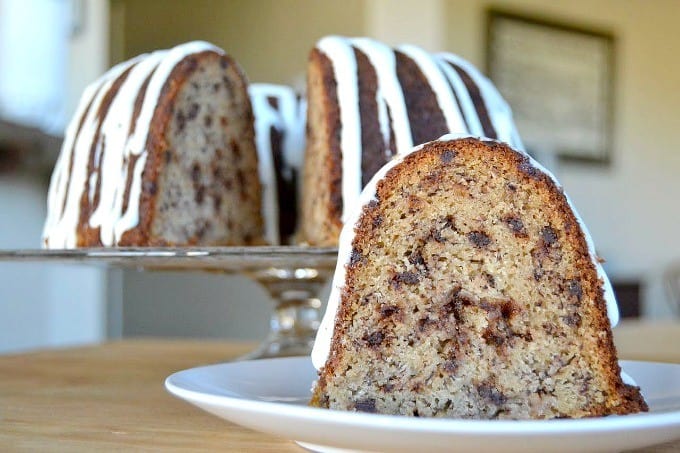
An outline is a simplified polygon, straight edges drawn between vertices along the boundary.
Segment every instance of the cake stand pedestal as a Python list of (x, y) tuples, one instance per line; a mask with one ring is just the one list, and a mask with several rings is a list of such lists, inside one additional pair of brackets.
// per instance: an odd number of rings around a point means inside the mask
[(209, 247), (177, 248), (119, 248), (107, 249), (99, 248), (64, 250), (0, 250), (0, 261), (35, 261), (100, 265), (141, 270), (204, 271), (243, 275), (259, 283), (268, 293), (273, 301), (269, 324), (269, 332), (263, 343), (255, 350), (241, 358), (240, 360), (279, 357), (285, 357), (310, 354), (321, 319), (321, 304), (319, 293), (332, 274), (336, 264), (337, 250), (332, 248), (282, 247)]

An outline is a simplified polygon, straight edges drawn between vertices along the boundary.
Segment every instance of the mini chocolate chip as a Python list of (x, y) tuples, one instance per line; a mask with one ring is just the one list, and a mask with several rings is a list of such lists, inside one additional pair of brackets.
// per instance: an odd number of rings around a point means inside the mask
[(515, 192), (517, 190), (517, 186), (513, 183), (507, 183), (507, 185), (506, 185), (509, 190)]
[(166, 163), (170, 163), (173, 154), (171, 150), (165, 150), (164, 154)]
[(222, 203), (222, 197), (219, 195), (215, 195), (213, 199), (213, 203), (214, 209), (215, 211), (219, 211)]
[(211, 127), (213, 120), (211, 116), (205, 116), (204, 119), (204, 124), (207, 128)]
[(577, 280), (570, 280), (568, 283), (568, 288), (569, 294), (576, 297), (578, 301), (581, 301), (582, 297), (583, 294), (581, 285), (579, 281)]
[(376, 403), (375, 399), (363, 399), (365, 400), (360, 400), (355, 403), (355, 410), (361, 412), (376, 413)]
[(527, 158), (526, 158), (522, 160), (522, 162), (518, 165), (518, 169), (527, 175), (533, 178), (537, 178), (540, 174), (539, 170), (531, 164)]
[(362, 257), (360, 251), (355, 248), (353, 248), (351, 252), (350, 263), (350, 265), (353, 265), (360, 261)]
[(546, 245), (551, 245), (557, 242), (558, 237), (556, 232), (553, 228), (549, 226), (545, 226), (541, 231), (541, 236)]
[(420, 277), (415, 273), (406, 271), (399, 273), (395, 274), (392, 278), (392, 283), (398, 286), (400, 283), (404, 283), (408, 285), (412, 285), (416, 284), (420, 281)]
[(506, 300), (501, 303), (501, 313), (504, 319), (509, 320), (513, 316), (519, 312), (519, 309), (515, 303), (511, 300)]
[(517, 217), (513, 216), (509, 216), (505, 218), (505, 221), (508, 225), (515, 235), (521, 235), (525, 236), (526, 234), (525, 228), (522, 220)]
[(186, 118), (183, 112), (184, 111), (178, 111), (175, 118), (176, 126), (180, 132), (184, 130), (186, 122)]
[(507, 397), (497, 390), (494, 386), (487, 383), (482, 383), (477, 386), (477, 391), (480, 396), (498, 406), (503, 404), (507, 401)]
[(376, 346), (381, 344), (384, 338), (384, 334), (380, 331), (376, 331), (368, 335), (365, 339), (366, 342), (371, 346)]
[(189, 110), (187, 114), (187, 118), (188, 120), (192, 120), (196, 118), (200, 109), (200, 107), (198, 103), (192, 103)]
[(392, 305), (383, 305), (385, 306), (381, 306), (380, 311), (381, 316), (386, 318), (391, 316), (398, 312), (399, 312), (399, 307)]
[(572, 327), (579, 327), (581, 324), (581, 317), (578, 313), (574, 313), (569, 315), (562, 318), (566, 324)]
[(198, 163), (194, 163), (192, 167), (191, 173), (191, 177), (192, 181), (196, 184), (200, 181), (201, 173), (200, 167)]
[(488, 273), (485, 273), (484, 276), (486, 279), (489, 285), (490, 286), (495, 288), (495, 280), (494, 276)]
[(467, 237), (469, 241), (473, 243), (477, 247), (485, 247), (491, 243), (491, 240), (489, 236), (482, 232), (475, 231), (468, 233)]
[(146, 191), (147, 192), (151, 195), (155, 195), (157, 191), (157, 187), (156, 183), (147, 181), (144, 186)]
[(415, 266), (425, 266), (425, 262), (421, 252), (420, 250), (415, 250), (409, 255), (408, 260), (409, 262)]
[[(222, 69), (226, 69), (229, 65), (229, 59), (224, 56), (220, 58), (220, 65)], [(226, 80), (226, 77), (225, 78)]]
[(447, 164), (453, 161), (457, 153), (455, 151), (451, 150), (446, 150), (440, 155), (440, 159), (443, 163)]
[(544, 273), (542, 269), (538, 268), (535, 268), (533, 272), (533, 276), (535, 281), (538, 281), (543, 277)]
[(457, 362), (452, 359), (451, 359), (444, 362), (443, 367), (444, 371), (445, 371), (450, 374), (453, 374), (458, 369), (458, 365)]
[(202, 204), (204, 200), (205, 190), (205, 186), (201, 185), (196, 192), (195, 198), (195, 202), (200, 205)]
[(427, 316), (421, 318), (417, 321), (418, 331), (421, 332), (425, 332), (428, 328), (428, 327), (432, 326), (436, 324), (436, 321), (432, 319)]

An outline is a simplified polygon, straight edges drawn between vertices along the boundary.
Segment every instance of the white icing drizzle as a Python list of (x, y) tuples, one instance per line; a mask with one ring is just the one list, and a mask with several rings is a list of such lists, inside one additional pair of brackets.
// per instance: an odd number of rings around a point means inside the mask
[[(100, 227), (100, 238), (103, 246), (114, 246), (121, 238), (115, 234), (114, 229), (115, 224), (122, 215), (125, 189), (128, 173), (128, 166), (132, 151), (128, 144), (129, 140), (128, 133), (132, 124), (135, 100), (142, 86), (167, 52), (163, 51), (157, 51), (147, 56), (133, 67), (124, 81), (111, 105), (111, 110), (116, 115), (107, 115), (102, 125), (100, 135), (100, 141), (106, 148), (100, 172), (92, 174), (98, 176), (101, 185), (99, 203), (90, 218), (89, 223), (92, 228)], [(135, 134), (137, 127), (144, 127), (135, 123)]]
[(342, 168), (342, 195), (344, 202), (341, 220), (345, 222), (349, 212), (347, 200), (356, 200), (361, 192), (361, 151), (362, 147), (357, 74), (357, 65), (352, 45), (348, 39), (337, 36), (328, 36), (320, 40), (317, 44), (317, 48), (331, 59), (337, 88), (337, 97), (340, 111), (341, 133), (340, 140)]
[[(75, 136), (66, 138), (61, 153), (71, 154), (71, 147), (66, 148), (67, 144), (73, 143), (71, 163), (70, 161), (71, 171), (68, 175), (69, 183), (64, 188), (64, 196), (56, 196), (57, 201), (64, 200), (64, 208), (58, 218), (54, 218), (48, 215), (49, 226), (46, 223), (45, 232), (46, 237), (45, 244), (51, 248), (74, 248), (77, 244), (77, 230), (80, 214), (80, 200), (86, 185), (89, 155), (93, 144), (93, 140), (100, 120), (98, 116), (100, 106), (115, 80), (131, 66), (136, 63), (137, 59), (118, 64), (112, 68), (97, 82), (100, 86), (93, 98), (90, 106), (79, 133)], [(59, 211), (59, 206), (48, 205), (48, 212), (54, 209)], [(74, 129), (69, 126), (67, 132), (77, 131), (77, 123)], [(72, 123), (78, 121), (74, 116)], [(68, 167), (64, 170), (68, 173)]]
[[(338, 259), (326, 311), (319, 327), (311, 356), (314, 367), (319, 370), (324, 366), (329, 356), (336, 316), (340, 305), (341, 295), (345, 280), (346, 268), (350, 261), (355, 231), (355, 227), (359, 220), (365, 206), (376, 199), (376, 191), (377, 185), (391, 169), (403, 162), (405, 157), (422, 149), (427, 144), (422, 144), (405, 153), (398, 155), (380, 169), (368, 183), (361, 194), (342, 230), (339, 241)], [(611, 284), (597, 257), (592, 238), (569, 198), (565, 195), (569, 206), (574, 214), (585, 237), (592, 262), (602, 283), (607, 310), (607, 314), (613, 328), (618, 322), (619, 318), (618, 308)], [(516, 151), (528, 158), (531, 165), (538, 170), (546, 174), (561, 191), (562, 187), (551, 172), (522, 150)], [(445, 141), (463, 138), (477, 138), (483, 140), (488, 138), (478, 137), (467, 134), (447, 134), (436, 141)]]
[(430, 54), (415, 46), (411, 45), (403, 45), (398, 47), (398, 51), (404, 53), (416, 63), (427, 80), (429, 85), (434, 93), (440, 108), (446, 120), (448, 130), (455, 133), (460, 132), (467, 132), (467, 128), (447, 80), (435, 60)]
[[(337, 88), (338, 105), (340, 112), (341, 134), (342, 189), (343, 209), (341, 220), (345, 222), (349, 211), (360, 193), (362, 177), (361, 165), (362, 159), (361, 126), (357, 66), (354, 48), (366, 55), (375, 72), (377, 81), (376, 98), (379, 125), (383, 138), (386, 158), (391, 157), (390, 134), (394, 132), (396, 153), (408, 152), (414, 144), (404, 94), (397, 76), (395, 49), (369, 38), (348, 38), (336, 36), (330, 36), (320, 40), (316, 47), (331, 60)], [(403, 53), (417, 65), (431, 88), (446, 122), (447, 128), (453, 133), (469, 133), (480, 136), (484, 135), (484, 130), (470, 93), (459, 75), (448, 63), (452, 63), (466, 72), (477, 86), (498, 139), (508, 143), (516, 149), (524, 149), (513, 122), (511, 110), (490, 81), (468, 62), (457, 56), (445, 53), (432, 55), (417, 47), (410, 45), (402, 45), (396, 49)]]
[(467, 98), (463, 107), (469, 123), (471, 117), (475, 118), (480, 130), (476, 131), (476, 127), (470, 127), (469, 133), (484, 136), (482, 127), (473, 105), (472, 106), (472, 115), (468, 114), (469, 105), (467, 101), (472, 102), (468, 91), (457, 73), (448, 63), (452, 63), (466, 72), (478, 87), (493, 127), (496, 132), (499, 141), (505, 142), (514, 148), (524, 151), (524, 147), (515, 126), (510, 108), (491, 81), (486, 77), (473, 65), (464, 59), (456, 55), (448, 53), (440, 53), (435, 56), (440, 61), (440, 66), (456, 90), (459, 99), (463, 104), (463, 98)]
[(267, 97), (279, 97), (272, 93), (272, 86), (251, 84), (248, 91), (253, 111), (256, 147), (258, 155), (258, 167), (260, 182), (262, 189), (262, 213), (265, 224), (265, 239), (269, 244), (276, 245), (280, 244), (279, 225), (279, 211), (278, 196), (276, 188), (276, 171), (274, 161), (272, 145), (271, 128), (282, 131), (284, 126), (281, 117), (276, 109), (269, 104)]
[[(283, 166), (281, 170), (281, 178), (291, 182), (294, 173), (300, 171), (304, 152), (304, 106), (301, 106), (293, 89), (287, 86), (267, 84), (251, 84), (248, 89), (255, 120), (255, 132), (259, 163), (259, 174), (261, 183), (263, 187), (263, 216), (265, 220), (266, 231), (265, 235), (268, 242), (275, 245), (280, 244), (279, 223), (279, 206), (276, 181), (276, 171), (271, 136), (271, 127), (275, 128), (282, 134), (281, 155)], [(269, 103), (269, 98), (275, 98), (277, 102), (277, 109)]]
[[(389, 148), (390, 132), (394, 131), (396, 151), (407, 150), (413, 147), (413, 142), (410, 125), (402, 88), (399, 83), (396, 71), (396, 57), (393, 49), (384, 44), (368, 38), (354, 38), (350, 42), (367, 56), (376, 73), (377, 83), (376, 98), (379, 108), (381, 130), (385, 141), (385, 147)], [(387, 107), (389, 110), (392, 121), (388, 123)]]
[(72, 152), (79, 126), (91, 102), (105, 80), (101, 78), (86, 87), (77, 107), (74, 115), (66, 130), (63, 144), (52, 174), (47, 197), (47, 215), (42, 235), (44, 248), (64, 246), (58, 243), (54, 231), (62, 216), (69, 176), (69, 168), (72, 158)]
[[(175, 66), (189, 55), (206, 51), (224, 54), (222, 50), (206, 42), (194, 41), (163, 51), (142, 55), (113, 67), (84, 92), (79, 108), (68, 128), (48, 197), (48, 215), (44, 231), (44, 245), (51, 248), (72, 248), (76, 246), (80, 199), (86, 186), (88, 160), (93, 149), (96, 162), (101, 162), (101, 174), (93, 174), (90, 178), (90, 189), (93, 190), (101, 177), (100, 204), (95, 208), (94, 215), (89, 221), (91, 226), (100, 226), (102, 245), (116, 245), (124, 233), (137, 226), (139, 219), (138, 211), (142, 185), (142, 175), (147, 158), (146, 146), (151, 122), (154, 115), (162, 89)], [(92, 145), (101, 121), (97, 116), (100, 105), (116, 79), (135, 64), (111, 102), (111, 114), (103, 120), (98, 143)], [(138, 89), (153, 69), (153, 73), (147, 87), (141, 109), (135, 124), (134, 134), (127, 137)], [(126, 212), (122, 212), (128, 162), (136, 158)], [(91, 97), (92, 102), (79, 134), (75, 137), (79, 121)], [(66, 179), (70, 179), (68, 193), (64, 193)], [(60, 211), (60, 203), (66, 200), (64, 210)], [(73, 152), (72, 165), (69, 159), (72, 148)], [(71, 174), (66, 176), (70, 164), (72, 168)], [(87, 194), (92, 200), (94, 191)]]

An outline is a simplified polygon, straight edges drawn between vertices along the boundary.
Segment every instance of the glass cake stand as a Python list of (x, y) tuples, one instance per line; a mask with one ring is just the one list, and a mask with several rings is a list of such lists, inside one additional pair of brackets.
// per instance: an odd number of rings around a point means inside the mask
[(321, 318), (319, 292), (334, 272), (337, 256), (337, 249), (287, 246), (257, 246), (253, 247), (197, 247), (175, 248), (88, 248), (68, 250), (0, 250), (0, 261), (34, 261), (99, 265), (142, 270), (182, 270), (218, 272), (244, 275), (257, 282), (266, 289), (274, 302), (270, 318), (270, 329), (266, 338), (258, 348), (241, 359), (250, 359), (306, 355), (310, 353)]

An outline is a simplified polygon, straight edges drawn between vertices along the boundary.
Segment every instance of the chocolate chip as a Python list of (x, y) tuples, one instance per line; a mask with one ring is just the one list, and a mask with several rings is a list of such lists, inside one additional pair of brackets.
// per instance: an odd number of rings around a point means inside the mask
[(416, 284), (421, 280), (417, 273), (405, 271), (400, 273), (395, 274), (392, 278), (392, 285), (398, 287), (400, 283), (404, 283), (408, 285), (412, 285)]
[(578, 313), (574, 313), (569, 315), (562, 318), (566, 324), (572, 327), (579, 327), (581, 324), (581, 317)]
[(219, 195), (215, 195), (213, 199), (213, 203), (214, 209), (215, 211), (219, 211), (222, 203), (222, 197)]
[(457, 153), (455, 151), (451, 150), (446, 150), (440, 155), (440, 159), (443, 163), (447, 164), (453, 161)]
[(148, 181), (144, 184), (145, 191), (151, 195), (155, 195), (157, 191), (157, 187), (156, 183)]
[(365, 336), (365, 341), (371, 346), (377, 346), (381, 344), (384, 339), (384, 335), (381, 331), (377, 331), (370, 334), (366, 337)]
[(582, 297), (583, 294), (581, 285), (579, 281), (577, 280), (570, 280), (568, 283), (568, 290), (570, 295), (575, 296), (579, 302), (581, 301)]
[(200, 167), (198, 163), (194, 163), (192, 167), (191, 174), (191, 178), (194, 184), (198, 183), (200, 180), (201, 175), (201, 171)]
[(204, 199), (205, 191), (205, 186), (201, 185), (196, 192), (195, 198), (195, 202), (199, 205), (203, 203)]
[(444, 362), (443, 367), (444, 371), (445, 371), (450, 374), (453, 374), (458, 368), (458, 363), (452, 359), (451, 359)]
[(538, 178), (540, 174), (540, 171), (530, 163), (529, 159), (525, 158), (524, 158), (520, 164), (518, 165), (518, 169), (527, 175), (533, 178)]
[(477, 247), (485, 247), (491, 243), (491, 240), (489, 236), (482, 232), (475, 231), (468, 233), (467, 237), (469, 241), (473, 243)]
[(421, 252), (420, 250), (415, 250), (409, 255), (408, 260), (409, 262), (415, 266), (425, 266), (425, 262)]
[(350, 265), (353, 265), (361, 261), (362, 256), (360, 252), (360, 251), (355, 248), (353, 248), (351, 252), (350, 261)]
[(384, 318), (390, 317), (395, 314), (399, 312), (399, 307), (392, 305), (385, 305), (380, 307), (380, 315)]
[(363, 399), (365, 400), (360, 400), (355, 403), (355, 410), (361, 412), (376, 413), (376, 403), (375, 399)]
[(480, 396), (498, 406), (503, 404), (507, 401), (507, 397), (499, 391), (492, 385), (488, 383), (482, 383), (477, 386), (477, 391)]
[(188, 120), (192, 120), (196, 118), (200, 109), (200, 107), (198, 103), (192, 103), (189, 110), (187, 114), (187, 118)]
[(204, 124), (207, 128), (211, 127), (213, 120), (211, 116), (205, 116), (204, 119)]
[(558, 236), (556, 232), (553, 228), (549, 226), (545, 226), (541, 231), (541, 236), (545, 244), (550, 245), (555, 244), (553, 243), (557, 242)]
[(220, 65), (222, 69), (226, 69), (229, 65), (229, 59), (224, 56), (223, 55), (220, 59)]
[(516, 236), (526, 236), (527, 234), (522, 220), (517, 217), (513, 216), (509, 216), (504, 219), (505, 221)]
[(184, 130), (186, 123), (186, 118), (182, 110), (178, 111), (175, 118), (176, 126), (177, 128), (180, 132)]

